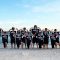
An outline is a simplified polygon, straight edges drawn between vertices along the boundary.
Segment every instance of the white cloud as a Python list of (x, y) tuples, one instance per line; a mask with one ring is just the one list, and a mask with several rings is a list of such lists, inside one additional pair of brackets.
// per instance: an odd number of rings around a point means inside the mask
[(43, 13), (56, 12), (60, 12), (60, 1), (58, 2), (56, 2), (44, 5), (45, 6), (36, 6), (32, 8), (32, 12), (41, 13), (39, 12)]

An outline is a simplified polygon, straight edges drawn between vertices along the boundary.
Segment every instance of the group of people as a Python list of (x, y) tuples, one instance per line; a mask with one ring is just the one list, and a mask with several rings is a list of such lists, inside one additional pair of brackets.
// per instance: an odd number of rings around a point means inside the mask
[[(56, 45), (60, 46), (59, 37), (59, 33), (56, 28), (55, 30), (54, 28), (54, 31), (51, 31), (46, 28), (44, 29), (46, 30), (42, 30), (38, 27), (36, 26), (38, 25), (33, 25), (35, 26), (29, 29), (31, 30), (28, 30), (25, 28), (18, 30), (17, 28), (16, 31), (14, 27), (11, 27), (13, 28), (9, 30), (9, 34), (10, 38), (11, 48), (16, 48), (17, 45), (17, 48), (24, 48), (25, 45), (25, 49), (26, 48), (30, 49), (28, 48), (34, 48), (34, 47), (36, 43), (36, 47), (39, 48), (48, 48), (49, 40), (50, 38), (51, 43), (51, 47), (54, 48), (58, 46)], [(3, 47), (6, 48), (8, 43), (8, 33), (7, 35), (6, 31), (2, 31), (1, 33), (2, 39)], [(0, 30), (1, 32), (1, 28)]]

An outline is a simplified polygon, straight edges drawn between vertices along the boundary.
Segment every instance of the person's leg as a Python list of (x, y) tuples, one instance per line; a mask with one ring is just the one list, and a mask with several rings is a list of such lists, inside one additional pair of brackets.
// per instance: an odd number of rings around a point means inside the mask
[(27, 44), (27, 39), (25, 37), (24, 39), (25, 49)]
[(14, 48), (16, 48), (16, 42), (14, 40), (14, 44), (13, 42), (14, 45)]
[(32, 48), (33, 42), (31, 40), (30, 44), (30, 48)]
[(54, 48), (54, 41), (52, 41), (52, 48)]
[(45, 48), (43, 46), (43, 39), (41, 42), (41, 48)]
[(13, 39), (11, 39), (11, 48), (13, 48)]
[(36, 39), (36, 44), (38, 49), (38, 39)]
[(17, 47), (19, 50), (19, 43), (17, 43)]
[(5, 48), (5, 43), (3, 43), (3, 47)]
[(23, 42), (21, 42), (21, 47), (23, 50)]
[(59, 43), (59, 49), (60, 47), (60, 41)]
[(46, 44), (45, 39), (45, 38), (44, 39), (44, 45), (43, 45), (45, 49)]
[(52, 48), (54, 48), (54, 44), (52, 44)]
[(41, 48), (41, 42), (39, 42), (39, 48)]
[(46, 48), (48, 49), (48, 44), (46, 44)]
[(7, 42), (5, 42), (6, 47), (7, 49)]
[(52, 39), (51, 40), (51, 47), (54, 48), (54, 43)]
[(27, 47), (29, 50), (29, 42), (27, 42)]
[(33, 47), (34, 49), (35, 40), (33, 37)]
[(11, 43), (11, 48), (13, 48), (13, 43)]

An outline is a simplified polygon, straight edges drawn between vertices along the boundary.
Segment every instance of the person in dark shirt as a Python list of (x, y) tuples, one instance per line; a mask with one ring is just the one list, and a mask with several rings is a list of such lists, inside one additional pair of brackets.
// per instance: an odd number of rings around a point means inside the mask
[(22, 40), (21, 45), (22, 49), (24, 44), (26, 49), (26, 43), (27, 45), (26, 39), (26, 35), (27, 29), (24, 27), (21, 31)]
[(16, 36), (16, 40), (17, 48), (19, 48), (21, 44), (21, 37), (20, 30), (18, 30)]
[(10, 34), (11, 44), (11, 48), (13, 48), (13, 45), (15, 49), (16, 41), (16, 32), (14, 27), (12, 27), (11, 31), (10, 29)]
[(33, 42), (33, 48), (35, 43), (36, 43), (38, 49), (38, 41), (37, 37), (40, 29), (36, 26), (38, 25), (34, 25), (34, 26), (31, 30), (31, 31), (33, 35), (32, 44)]
[(43, 44), (44, 38), (41, 31), (40, 33), (39, 31), (38, 38), (39, 48), (43, 48)]
[(52, 33), (51, 37), (50, 35), (51, 43), (52, 48), (54, 48), (54, 47), (56, 44), (56, 39), (54, 35), (54, 33)]
[(44, 47), (48, 48), (49, 38), (49, 30), (48, 32), (46, 27), (44, 32), (43, 30), (44, 40)]
[(56, 30), (58, 29), (54, 29), (54, 35), (56, 39), (56, 49), (59, 44), (59, 32)]
[(7, 46), (8, 40), (8, 36), (5, 31), (4, 31), (2, 35), (2, 39), (3, 47), (6, 48)]
[(27, 48), (29, 49), (30, 48), (31, 40), (31, 36), (29, 31), (28, 31), (26, 36), (27, 44)]

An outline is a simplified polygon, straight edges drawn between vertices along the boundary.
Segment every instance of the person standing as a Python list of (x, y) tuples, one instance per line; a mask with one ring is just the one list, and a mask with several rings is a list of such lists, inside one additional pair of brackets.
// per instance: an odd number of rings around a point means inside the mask
[(16, 42), (16, 32), (14, 27), (12, 27), (11, 31), (10, 29), (10, 34), (11, 44), (11, 48), (15, 47), (13, 48), (15, 48)]
[(26, 43), (27, 45), (26, 38), (26, 31), (27, 33), (25, 26), (22, 31), (21, 29), (21, 33), (22, 39), (21, 46), (23, 49), (24, 44), (26, 49)]
[(44, 40), (44, 47), (48, 48), (49, 38), (49, 32), (46, 27), (44, 32), (43, 30)]
[(6, 32), (4, 31), (2, 35), (2, 39), (3, 47), (6, 48), (7, 46), (8, 40), (8, 36)]
[(16, 34), (16, 41), (17, 47), (19, 50), (19, 48), (21, 44), (21, 37), (20, 30), (18, 30)]
[(37, 25), (33, 25), (35, 26), (31, 29), (30, 29), (33, 35), (32, 41), (33, 45), (33, 49), (34, 47), (35, 42), (36, 44), (38, 49), (38, 39), (37, 39), (40, 28), (37, 27)]
[(57, 32), (57, 29), (54, 29), (54, 35), (56, 39), (56, 49), (57, 47), (58, 45), (59, 47), (59, 32)]
[(30, 48), (31, 40), (31, 36), (29, 31), (28, 31), (26, 36), (27, 44), (27, 48), (29, 49)]
[(56, 39), (54, 35), (54, 33), (52, 33), (51, 37), (50, 35), (51, 43), (52, 48), (54, 48), (54, 47), (56, 44)]
[(44, 36), (43, 38), (42, 32), (39, 32), (38, 37), (39, 48), (43, 48)]

